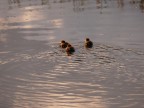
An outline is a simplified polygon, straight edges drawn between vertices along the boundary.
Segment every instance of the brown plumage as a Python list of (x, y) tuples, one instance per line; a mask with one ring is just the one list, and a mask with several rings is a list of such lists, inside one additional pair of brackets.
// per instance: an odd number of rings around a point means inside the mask
[(93, 42), (88, 38), (86, 38), (85, 41), (85, 47), (88, 48), (92, 48), (93, 46)]
[(66, 48), (68, 44), (69, 43), (63, 40), (60, 42), (60, 47), (62, 48)]
[(74, 53), (75, 51), (74, 47), (72, 45), (68, 44), (66, 48), (66, 53), (69, 55)]

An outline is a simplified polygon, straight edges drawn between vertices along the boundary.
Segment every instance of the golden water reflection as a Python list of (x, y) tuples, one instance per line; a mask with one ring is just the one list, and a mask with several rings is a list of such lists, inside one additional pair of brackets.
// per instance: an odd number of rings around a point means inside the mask
[[(95, 18), (90, 21), (91, 22), (85, 23), (87, 20), (87, 16), (83, 22), (83, 14), (76, 14), (72, 13), (72, 9), (76, 10), (73, 12), (81, 12), (87, 9), (96, 9), (96, 5), (101, 3), (100, 0), (95, 1), (91, 2), (87, 0), (56, 0), (50, 4), (54, 5), (62, 3), (73, 3), (70, 13), (67, 15), (65, 15), (64, 7), (59, 8), (51, 7), (51, 12), (46, 8), (41, 6), (29, 6), (22, 8), (16, 8), (14, 6), (13, 10), (9, 10), (9, 16), (5, 18), (1, 18), (0, 21), (1, 22), (0, 27), (1, 30), (10, 29), (14, 29), (16, 30), (6, 30), (7, 34), (0, 34), (0, 42), (5, 43), (9, 40), (10, 51), (6, 50), (0, 52), (2, 59), (0, 60), (0, 64), (3, 70), (4, 71), (0, 73), (5, 77), (1, 77), (0, 81), (2, 86), (0, 92), (2, 95), (0, 100), (6, 99), (6, 102), (3, 104), (12, 104), (13, 108), (73, 108), (109, 108), (108, 104), (113, 107), (114, 104), (119, 104), (118, 108), (122, 107), (126, 107), (134, 101), (128, 101), (125, 106), (125, 100), (135, 100), (137, 103), (142, 105), (143, 88), (142, 84), (143, 80), (143, 57), (134, 52), (126, 51), (122, 48), (114, 48), (113, 46), (101, 45), (95, 45), (94, 49), (87, 51), (83, 48), (82, 44), (83, 37), (81, 37), (81, 41), (77, 40), (77, 44), (72, 40), (70, 40), (74, 33), (76, 32), (84, 34), (88, 32), (91, 36), (91, 32), (95, 36), (97, 36), (97, 32), (89, 31), (91, 29), (96, 28), (97, 24), (99, 26), (105, 25), (105, 20), (104, 23), (94, 23)], [(39, 44), (33, 44), (40, 42), (31, 41), (27, 41), (23, 40), (23, 38), (29, 40), (48, 41), (54, 40), (55, 43), (57, 38), (61, 35), (61, 32), (64, 32), (62, 34), (66, 34), (63, 39), (68, 38), (65, 36), (70, 36), (69, 40), (74, 43), (74, 45), (76, 48), (76, 53), (72, 56), (68, 57), (59, 49), (58, 45), (50, 42), (47, 45), (39, 46)], [(125, 0), (114, 1), (121, 7), (125, 6), (123, 2)], [(108, 25), (107, 26), (111, 28), (111, 22), (107, 21)], [(87, 24), (94, 24), (95, 25), (89, 28)], [(91, 12), (89, 11), (86, 15), (91, 17)], [(21, 0), (11, 0), (11, 2), (18, 1), (21, 3)], [(107, 32), (102, 31), (101, 34), (105, 35)], [(88, 31), (82, 30), (83, 27), (88, 29)], [(112, 20), (115, 29), (115, 22), (116, 21)], [(76, 39), (79, 37), (79, 34), (74, 34), (77, 36)], [(117, 36), (118, 33), (111, 33)], [(96, 20), (101, 22), (101, 18)], [(46, 1), (43, 0), (43, 6)], [(74, 17), (77, 16), (82, 15), (82, 17)], [(19, 42), (19, 44), (14, 44), (15, 42)], [(28, 5), (30, 5), (30, 2), (27, 1)], [(129, 96), (126, 98), (122, 95)], [(80, 18), (80, 20), (74, 19), (76, 18)], [(131, 83), (130, 90), (128, 88)], [(22, 40), (18, 37), (23, 37)], [(96, 39), (96, 44), (99, 40)], [(35, 2), (31, 2), (37, 4), (36, 0)], [(65, 28), (61, 30), (58, 28)], [(21, 29), (17, 29), (14, 28), (23, 28)], [(111, 103), (107, 102), (108, 99)], [(15, 51), (15, 48), (19, 50)], [(67, 62), (70, 60), (71, 58), (71, 62)], [(6, 77), (9, 76), (9, 79)], [(134, 95), (135, 97), (130, 96)], [(106, 19), (110, 19), (106, 17)], [(57, 34), (53, 33), (57, 32)], [(22, 45), (20, 44), (22, 41)], [(43, 44), (46, 42), (42, 42)], [(143, 53), (140, 55), (144, 55)], [(68, 10), (69, 13), (69, 7)]]
[[(93, 92), (92, 90), (91, 92), (88, 90), (82, 90), (82, 88), (78, 89), (79, 87), (76, 89), (73, 89), (73, 85), (74, 87), (77, 86), (91, 86), (87, 83), (79, 83), (74, 83), (70, 82), (64, 83), (54, 82), (46, 84), (42, 84), (42, 81), (41, 84), (36, 84), (35, 82), (33, 86), (33, 84), (30, 84), (30, 87), (22, 86), (18, 86), (19, 90), (20, 91), (15, 92), (15, 98), (13, 104), (14, 107), (16, 108), (20, 107), (25, 106), (25, 108), (32, 108), (30, 107), (39, 108), (41, 107), (46, 108), (73, 108), (71, 107), (78, 108), (108, 108), (108, 106), (103, 98), (103, 97), (96, 95), (98, 96), (91, 95), (91, 96), (89, 95), (94, 93)], [(95, 90), (94, 92), (96, 93), (103, 92)], [(97, 85), (95, 86), (99, 86), (101, 85)], [(94, 86), (93, 84), (92, 86)], [(26, 92), (23, 92), (24, 91)]]
[(40, 12), (36, 11), (31, 12), (27, 11), (18, 11), (18, 15), (14, 16), (16, 15), (13, 15), (13, 12), (11, 16), (9, 16), (6, 18), (5, 19), (3, 18), (0, 19), (1, 24), (0, 25), (0, 29), (3, 30), (11, 29), (20, 28), (31, 28), (35, 26), (36, 25), (31, 22), (34, 21), (35, 21), (43, 19), (44, 17)]
[(63, 19), (55, 19), (50, 21), (52, 22), (52, 23), (54, 27), (58, 28), (62, 28), (63, 26), (63, 22), (64, 24)]
[(44, 15), (40, 12), (35, 10), (36, 11), (27, 11), (27, 8), (31, 8), (32, 7), (28, 7), (24, 9), (20, 12), (22, 12), (17, 18), (18, 21), (23, 22), (29, 22), (33, 21), (40, 20), (44, 19)]

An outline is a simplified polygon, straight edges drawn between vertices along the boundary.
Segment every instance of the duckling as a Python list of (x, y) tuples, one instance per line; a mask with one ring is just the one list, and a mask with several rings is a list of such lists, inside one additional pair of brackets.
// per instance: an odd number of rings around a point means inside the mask
[(60, 42), (60, 47), (62, 48), (66, 48), (68, 44), (69, 43), (63, 40)]
[(85, 41), (85, 47), (88, 48), (92, 48), (93, 46), (93, 42), (88, 38), (86, 38)]
[(69, 55), (74, 53), (75, 51), (74, 47), (72, 45), (68, 44), (66, 48), (66, 53)]

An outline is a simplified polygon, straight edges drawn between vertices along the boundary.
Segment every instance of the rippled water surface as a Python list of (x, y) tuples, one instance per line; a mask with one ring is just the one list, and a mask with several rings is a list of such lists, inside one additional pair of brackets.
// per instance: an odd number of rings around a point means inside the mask
[[(143, 31), (144, 25), (144, 14), (142, 8), (139, 7), (139, 2), (132, 2), (129, 0), (103, 0), (102, 4), (99, 0), (0, 0), (0, 108), (144, 108), (144, 35)], [(69, 42), (75, 47), (76, 51), (73, 55), (67, 56), (64, 49), (59, 48), (59, 42), (63, 39)], [(83, 44), (85, 37), (89, 37), (93, 42), (95, 46), (91, 49), (84, 49)]]

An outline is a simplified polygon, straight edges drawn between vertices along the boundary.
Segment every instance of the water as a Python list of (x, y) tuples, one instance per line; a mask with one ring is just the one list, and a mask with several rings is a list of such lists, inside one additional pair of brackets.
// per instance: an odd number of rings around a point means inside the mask
[[(128, 1), (118, 3), (116, 0), (105, 1), (101, 4), (94, 0), (17, 0), (1, 0), (0, 3), (0, 74), (0, 108), (137, 108), (144, 108), (144, 84), (144, 39), (143, 35), (144, 21), (144, 15), (143, 10), (140, 10), (138, 3), (133, 4)], [(67, 56), (64, 50), (58, 47), (58, 43), (63, 39), (68, 41), (75, 47), (76, 51), (73, 56)], [(84, 37), (89, 37), (94, 43), (94, 47), (91, 49), (85, 49), (83, 46)]]

